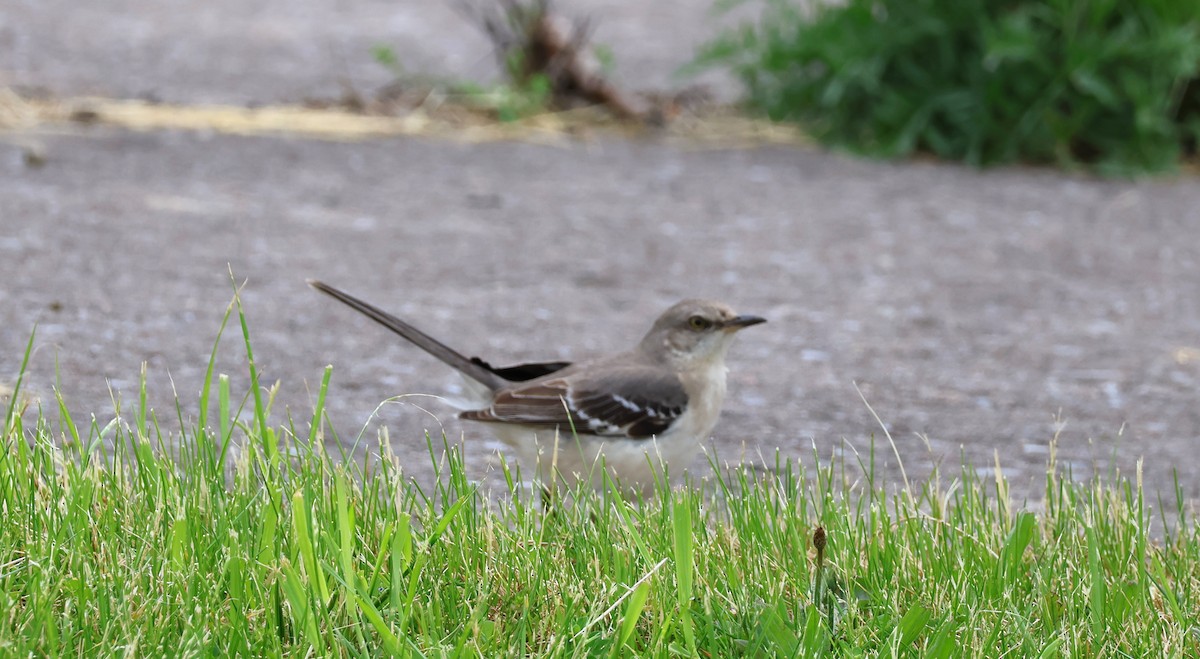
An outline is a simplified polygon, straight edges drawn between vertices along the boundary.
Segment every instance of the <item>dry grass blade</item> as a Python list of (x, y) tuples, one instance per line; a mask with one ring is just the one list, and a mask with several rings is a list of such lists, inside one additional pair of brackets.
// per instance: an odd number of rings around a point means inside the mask
[(6, 87), (0, 87), (0, 129), (21, 128), (26, 128), (33, 125), (37, 122), (37, 112), (28, 102), (11, 89)]
[(470, 143), (518, 140), (556, 145), (605, 134), (637, 138), (649, 131), (677, 147), (691, 149), (726, 148), (752, 148), (767, 144), (806, 145), (812, 143), (796, 127), (747, 118), (721, 107), (700, 115), (682, 116), (663, 129), (613, 122), (608, 114), (593, 108), (541, 114), (511, 122), (497, 122), (483, 111), (448, 102), (437, 112), (415, 111), (403, 116), (376, 115), (333, 109), (278, 106), (251, 108), (236, 106), (182, 106), (121, 99), (83, 98), (36, 100), (19, 98), (24, 119), (11, 130), (37, 133), (48, 127), (83, 123), (114, 126), (143, 131), (164, 130), (206, 130), (239, 135), (283, 135), (322, 140), (351, 141), (383, 137), (417, 135)]

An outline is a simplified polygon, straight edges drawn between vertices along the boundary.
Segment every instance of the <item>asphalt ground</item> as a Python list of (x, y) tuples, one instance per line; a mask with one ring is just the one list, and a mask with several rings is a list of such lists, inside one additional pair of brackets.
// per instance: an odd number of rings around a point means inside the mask
[[(431, 473), (422, 433), (465, 438), (471, 473), (486, 473), (494, 448), (483, 428), (459, 423), (438, 399), (410, 396), (379, 408), (389, 396), (453, 392), (456, 379), (440, 364), (304, 286), (305, 278), (319, 277), (406, 317), (451, 345), (494, 362), (584, 358), (631, 346), (663, 308), (682, 297), (716, 297), (771, 321), (742, 335), (731, 353), (730, 396), (712, 441), (722, 460), (820, 456), (875, 449), (882, 476), (898, 483), (902, 473), (874, 415), (887, 427), (910, 478), (919, 479), (940, 462), (953, 474), (963, 458), (989, 474), (996, 458), (1018, 489), (1036, 495), (1054, 436), (1058, 460), (1078, 477), (1119, 469), (1128, 476), (1142, 457), (1148, 489), (1170, 493), (1175, 473), (1186, 497), (1200, 498), (1200, 182), (1191, 173), (1140, 181), (1104, 180), (1046, 169), (1014, 168), (985, 171), (922, 161), (873, 163), (807, 146), (714, 147), (647, 135), (632, 139), (600, 131), (580, 138), (470, 142), (416, 135), (348, 142), (290, 135), (234, 136), (215, 130), (131, 130), (114, 126), (34, 122), (11, 126), (0, 138), (0, 380), (11, 384), (35, 324), (35, 349), (24, 387), (33, 402), (51, 406), (56, 381), (77, 419), (111, 419), (114, 395), (128, 408), (136, 400), (140, 365), (146, 361), (152, 402), (164, 427), (177, 426), (173, 391), (189, 417), (235, 280), (241, 282), (256, 358), (267, 382), (279, 382), (274, 412), (290, 411), (304, 428), (325, 365), (334, 365), (327, 409), (343, 447), (384, 423), (397, 454), (419, 480)], [(486, 45), (453, 10), (424, 3), (151, 3), (133, 0), (92, 5), (40, 0), (0, 6), (0, 83), (61, 98), (94, 94), (187, 103), (295, 103), (386, 83), (387, 73), (369, 58), (370, 45), (390, 42), (410, 68), (450, 77), (490, 70)], [(674, 84), (672, 74), (714, 30), (700, 3), (610, 3), (586, 6), (617, 58), (621, 83), (652, 88)], [(217, 365), (244, 392), (246, 371), (237, 328), (228, 328)]]

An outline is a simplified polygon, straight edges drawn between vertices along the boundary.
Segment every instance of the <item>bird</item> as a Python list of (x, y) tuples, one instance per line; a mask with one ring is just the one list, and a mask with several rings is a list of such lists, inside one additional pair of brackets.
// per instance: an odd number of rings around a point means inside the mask
[(758, 315), (739, 315), (723, 302), (699, 299), (681, 300), (662, 313), (637, 345), (625, 352), (580, 362), (550, 361), (495, 367), (478, 357), (469, 358), (392, 314), (323, 282), (308, 279), (309, 285), (367, 316), (460, 372), (468, 381), (469, 400), (457, 416), (462, 419), (484, 423), (515, 454), (521, 467), (534, 469), (534, 478), (544, 484), (561, 480), (569, 484), (588, 479), (595, 488), (602, 488), (606, 475), (623, 488), (650, 492), (671, 464), (682, 470), (700, 451), (717, 422), (726, 392), (726, 353), (738, 331), (767, 321)]

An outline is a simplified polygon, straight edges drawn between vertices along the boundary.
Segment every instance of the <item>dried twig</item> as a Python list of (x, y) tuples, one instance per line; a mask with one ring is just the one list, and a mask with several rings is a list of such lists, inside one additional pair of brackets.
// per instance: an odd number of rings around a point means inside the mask
[(552, 100), (561, 105), (568, 106), (579, 101), (603, 105), (620, 118), (640, 120), (646, 115), (634, 102), (604, 77), (588, 48), (592, 32), (590, 22), (584, 19), (569, 23), (551, 11), (551, 0), (499, 0), (490, 8), (483, 8), (467, 0), (457, 0), (456, 5), (473, 23), (479, 25), (493, 43), (499, 64), (508, 76), (517, 84), (527, 84), (534, 76), (543, 75), (549, 83)]

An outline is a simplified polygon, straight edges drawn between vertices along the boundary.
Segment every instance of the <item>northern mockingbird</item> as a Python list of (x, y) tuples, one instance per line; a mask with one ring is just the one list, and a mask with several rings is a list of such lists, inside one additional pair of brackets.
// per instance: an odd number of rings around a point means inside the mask
[(625, 353), (582, 362), (544, 362), (497, 368), (477, 357), (467, 358), (404, 321), (346, 293), (316, 280), (308, 284), (361, 312), (462, 373), (477, 386), (471, 387), (477, 398), (458, 417), (489, 424), (502, 441), (515, 451), (521, 464), (535, 467), (537, 478), (553, 477), (556, 472), (572, 479), (585, 478), (600, 486), (599, 458), (622, 485), (646, 488), (654, 482), (654, 467), (662, 462), (683, 467), (694, 457), (716, 423), (726, 390), (726, 353), (737, 330), (765, 322), (761, 316), (738, 315), (724, 303), (705, 300), (684, 300), (664, 311), (638, 345)]

